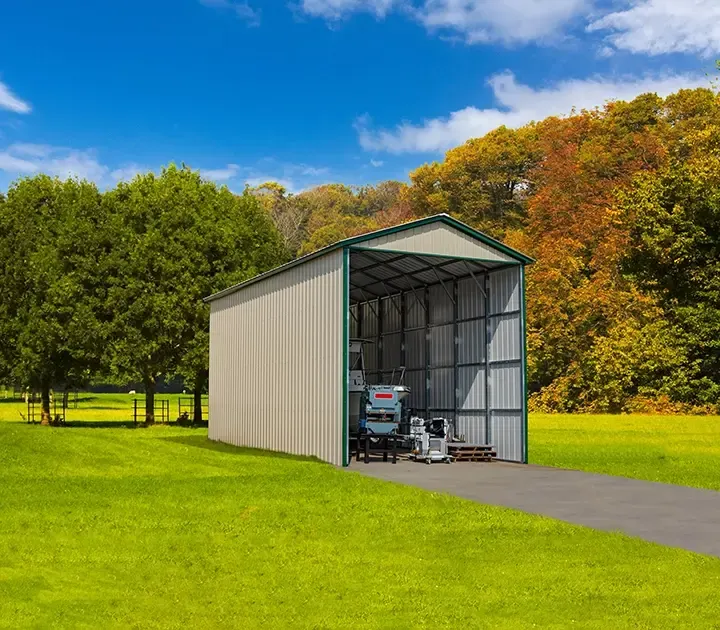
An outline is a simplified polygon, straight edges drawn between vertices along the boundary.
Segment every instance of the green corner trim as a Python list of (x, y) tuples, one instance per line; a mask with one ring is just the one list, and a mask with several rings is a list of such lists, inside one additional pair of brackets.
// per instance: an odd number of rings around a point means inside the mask
[(528, 409), (527, 360), (527, 325), (526, 302), (525, 267), (523, 264), (520, 269), (521, 312), (522, 357), (523, 359), (522, 369), (523, 395), (523, 463), (528, 464), (528, 437), (529, 433), (528, 426)]
[(349, 385), (349, 322), (350, 314), (349, 291), (350, 256), (349, 247), (343, 248), (343, 288), (342, 309), (343, 343), (342, 350), (343, 354), (342, 403), (342, 465), (346, 468), (349, 464), (349, 433), (348, 429), (349, 419), (348, 393)]

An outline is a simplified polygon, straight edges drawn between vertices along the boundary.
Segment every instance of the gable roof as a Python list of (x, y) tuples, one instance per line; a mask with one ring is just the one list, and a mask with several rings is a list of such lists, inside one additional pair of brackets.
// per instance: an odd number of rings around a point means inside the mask
[(412, 221), (399, 225), (370, 232), (342, 240), (256, 276), (244, 282), (232, 286), (205, 298), (205, 302), (210, 302), (235, 292), (243, 288), (289, 269), (337, 250), (356, 245), (360, 245), (368, 241), (400, 232), (435, 223), (445, 224), (478, 241), (504, 254), (520, 264), (531, 264), (536, 261), (530, 257), (477, 230), (447, 214), (443, 213)]

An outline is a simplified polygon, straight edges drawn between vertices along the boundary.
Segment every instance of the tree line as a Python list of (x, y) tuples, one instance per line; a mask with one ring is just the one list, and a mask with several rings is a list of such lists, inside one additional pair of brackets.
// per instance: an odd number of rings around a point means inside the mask
[(573, 412), (669, 411), (716, 412), (720, 401), (720, 101), (714, 89), (681, 90), (663, 99), (652, 93), (563, 117), (552, 117), (515, 129), (500, 128), (448, 151), (443, 160), (423, 165), (410, 174), (410, 183), (387, 182), (365, 190), (332, 184), (291, 196), (274, 183), (255, 191), (275, 220), (292, 254), (304, 253), (346, 237), (408, 219), (446, 212), (534, 257), (538, 262), (527, 269), (528, 362), (531, 409)]
[(36, 177), (16, 181), (0, 203), (0, 377), (40, 388), (44, 406), (51, 383), (81, 385), (97, 378), (142, 381), (148, 393), (146, 415), (152, 420), (152, 392), (160, 375), (181, 375), (196, 391), (196, 406), (207, 380), (208, 308), (200, 298), (276, 265), (350, 236), (444, 211), (532, 256), (538, 261), (527, 269), (528, 363), (531, 408), (548, 411), (716, 411), (720, 402), (720, 99), (713, 89), (680, 90), (664, 99), (652, 94), (563, 117), (552, 117), (515, 129), (500, 128), (448, 151), (443, 160), (423, 165), (411, 173), (409, 183), (390, 181), (362, 188), (330, 183), (293, 195), (273, 181), (235, 195), (186, 168), (168, 167), (159, 176), (149, 173), (101, 194), (92, 183)]
[(54, 387), (82, 387), (96, 380), (115, 382), (142, 381), (146, 394), (146, 420), (154, 421), (154, 397), (157, 380), (164, 375), (180, 375), (195, 392), (195, 418), (202, 418), (201, 395), (208, 379), (208, 308), (201, 298), (284, 262), (288, 256), (278, 232), (257, 198), (249, 193), (238, 196), (205, 180), (189, 169), (170, 166), (158, 176), (149, 173), (101, 194), (93, 183), (71, 179), (62, 181), (41, 175), (14, 182), (0, 203), (0, 378), (32, 387), (41, 393), (42, 421), (50, 424), (50, 390)]

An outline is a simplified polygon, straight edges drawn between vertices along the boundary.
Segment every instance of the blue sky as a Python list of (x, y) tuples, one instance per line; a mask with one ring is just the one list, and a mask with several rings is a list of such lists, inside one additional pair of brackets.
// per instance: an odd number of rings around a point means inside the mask
[(648, 91), (665, 94), (682, 87), (707, 86), (720, 50), (720, 0), (298, 0), (294, 2), (215, 0), (130, 0), (92, 3), (85, 0), (5, 0), (0, 8), (0, 191), (18, 176), (39, 172), (90, 178), (105, 188), (140, 171), (155, 170), (171, 161), (186, 163), (234, 190), (269, 179), (281, 181), (293, 192), (331, 180), (360, 185), (391, 178), (404, 180), (417, 165), (441, 158), (444, 151), (501, 124), (512, 126)]

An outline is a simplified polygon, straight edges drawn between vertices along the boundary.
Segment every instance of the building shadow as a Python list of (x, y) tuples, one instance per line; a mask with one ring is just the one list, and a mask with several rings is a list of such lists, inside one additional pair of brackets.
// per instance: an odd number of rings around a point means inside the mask
[(256, 457), (264, 457), (276, 459), (288, 459), (301, 462), (306, 462), (325, 463), (313, 456), (303, 456), (275, 451), (271, 451), (247, 447), (240, 447), (220, 442), (209, 440), (205, 434), (198, 435), (178, 436), (170, 436), (162, 438), (164, 440), (198, 448), (219, 452)]

